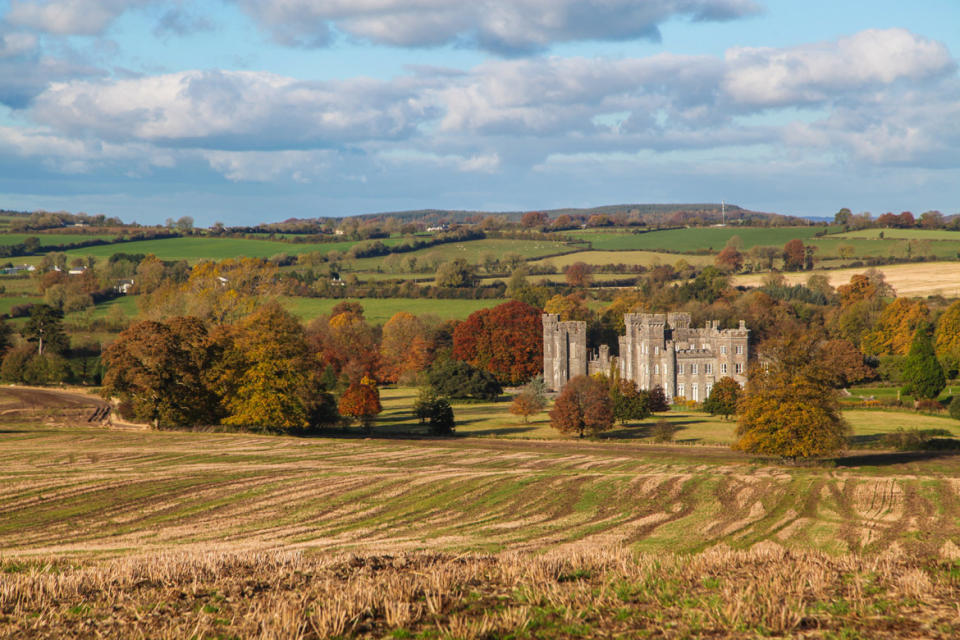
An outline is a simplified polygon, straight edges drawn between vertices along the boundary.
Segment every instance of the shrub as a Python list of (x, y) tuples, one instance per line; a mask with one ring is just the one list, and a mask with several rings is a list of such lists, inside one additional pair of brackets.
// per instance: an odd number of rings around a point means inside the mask
[(663, 443), (673, 442), (676, 433), (679, 429), (679, 427), (663, 419), (656, 422), (652, 430), (654, 442)]
[(449, 435), (453, 433), (455, 428), (455, 422), (453, 410), (448, 401), (442, 398), (435, 400), (430, 408), (430, 415), (429, 422), (431, 434), (438, 435)]
[(902, 451), (907, 451), (922, 450), (930, 448), (931, 442), (938, 436), (944, 436), (949, 437), (953, 435), (948, 431), (943, 429), (929, 429), (925, 430), (915, 429), (905, 430), (901, 428), (894, 432), (885, 434), (882, 439), (883, 445)]
[(952, 418), (960, 420), (960, 395), (955, 395), (951, 401), (949, 407), (949, 413)]
[(921, 398), (915, 404), (915, 408), (919, 411), (936, 412), (938, 413), (943, 411), (944, 407), (942, 404), (935, 400), (926, 398)]

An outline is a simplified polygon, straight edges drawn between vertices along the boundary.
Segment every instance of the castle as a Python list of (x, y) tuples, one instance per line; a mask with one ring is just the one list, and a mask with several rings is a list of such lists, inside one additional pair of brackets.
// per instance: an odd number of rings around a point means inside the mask
[(619, 337), (619, 358), (610, 357), (609, 346), (602, 345), (596, 354), (588, 354), (586, 343), (586, 323), (582, 321), (561, 322), (556, 314), (542, 314), (544, 337), (544, 380), (548, 388), (559, 391), (571, 377), (601, 372), (608, 373), (614, 365), (621, 378), (634, 381), (640, 389), (651, 389), (658, 385), (662, 387), (669, 402), (678, 397), (700, 402), (706, 399), (714, 383), (727, 375), (742, 385), (746, 383), (749, 331), (742, 320), (737, 329), (719, 329), (719, 323), (714, 321), (701, 328), (692, 328), (690, 313), (646, 314), (629, 313), (624, 315), (625, 335)]

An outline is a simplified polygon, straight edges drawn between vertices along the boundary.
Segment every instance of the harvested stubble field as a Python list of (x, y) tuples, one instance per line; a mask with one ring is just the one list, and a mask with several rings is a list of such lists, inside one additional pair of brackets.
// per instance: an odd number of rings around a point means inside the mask
[(63, 562), (44, 565), (7, 563), (0, 587), (0, 634), (22, 637), (51, 638), (153, 637), (158, 638), (507, 638), (646, 637), (669, 638), (716, 637), (952, 638), (960, 629), (956, 603), (959, 592), (956, 565), (891, 557), (829, 556), (814, 552), (789, 552), (777, 547), (738, 552), (721, 547), (691, 557), (635, 555), (621, 549), (579, 549), (540, 556), (513, 553), (456, 556), (426, 553), (356, 556), (307, 556), (290, 552), (165, 554), (86, 566)]
[(884, 456), (845, 458), (821, 467), (781, 467), (714, 447), (668, 447), (592, 441), (530, 441), (472, 438), (429, 439), (297, 438), (243, 434), (165, 432), (17, 423), (0, 428), (0, 637), (381, 637), (466, 638), (766, 636), (853, 637), (952, 637), (960, 627), (959, 609), (960, 457)]
[[(960, 295), (960, 262), (932, 262), (891, 265), (877, 268), (886, 275), (886, 282), (893, 286), (898, 296), (917, 296), (940, 295), (952, 297)], [(866, 267), (832, 270), (783, 274), (790, 284), (804, 283), (811, 274), (821, 274), (827, 276), (831, 285), (836, 286), (848, 283), (853, 275), (863, 273)], [(760, 286), (766, 274), (753, 274), (734, 277), (734, 284), (742, 286)]]

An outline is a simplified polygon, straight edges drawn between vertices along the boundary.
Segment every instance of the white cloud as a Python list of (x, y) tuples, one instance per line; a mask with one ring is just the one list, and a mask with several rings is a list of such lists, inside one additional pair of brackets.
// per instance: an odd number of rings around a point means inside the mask
[(96, 35), (104, 31), (118, 16), (131, 7), (149, 4), (155, 0), (12, 0), (9, 10), (5, 18), (11, 24), (28, 27), (50, 33), (64, 35), (74, 34), (85, 35)]
[(699, 21), (729, 20), (757, 13), (761, 8), (755, 0), (487, 0), (280, 0), (269, 2), (258, 0), (234, 0), (282, 43), (308, 46), (327, 45), (335, 30), (376, 43), (398, 46), (433, 46), (452, 43), (467, 44), (498, 52), (513, 53), (542, 49), (558, 42), (593, 40), (660, 39), (658, 25), (669, 19), (679, 17)]
[(726, 57), (661, 55), (633, 59), (543, 58), (492, 61), (463, 72), (424, 69), (390, 80), (361, 79), (309, 82), (263, 72), (189, 71), (148, 77), (55, 83), (35, 99), (25, 115), (65, 138), (201, 153), (206, 164), (233, 181), (317, 180), (346, 162), (357, 175), (376, 169), (378, 160), (396, 167), (405, 162), (458, 174), (493, 174), (544, 165), (544, 158), (619, 153), (737, 153), (761, 148), (775, 154), (808, 154), (880, 165), (910, 162), (920, 166), (958, 166), (960, 159), (953, 151), (960, 142), (960, 86), (955, 63), (941, 44), (901, 30), (863, 32), (831, 43), (781, 49), (733, 50)]
[(205, 151), (201, 154), (213, 169), (232, 182), (272, 182), (283, 179), (287, 179), (301, 183), (309, 183), (315, 177), (327, 171), (331, 165), (333, 153), (328, 151), (273, 151), (269, 152), (249, 151), (243, 152)]
[(495, 153), (476, 154), (467, 156), (458, 154), (443, 154), (406, 149), (397, 149), (383, 152), (377, 155), (380, 159), (394, 166), (408, 166), (415, 165), (451, 169), (464, 173), (494, 173), (499, 170), (501, 161), (499, 154)]
[(385, 83), (361, 79), (330, 83), (308, 83), (264, 72), (189, 71), (157, 76), (95, 82), (55, 83), (34, 101), (30, 114), (37, 120), (75, 134), (94, 135), (109, 139), (135, 139), (161, 143), (224, 149), (278, 149), (331, 146), (355, 141), (402, 138), (409, 135), (423, 109), (405, 82)]
[(729, 50), (725, 58), (728, 69), (724, 82), (724, 91), (734, 102), (763, 106), (791, 105), (824, 101), (840, 95), (853, 93), (905, 79), (915, 82), (921, 79), (956, 71), (956, 64), (945, 45), (901, 29), (864, 31), (837, 41), (783, 49), (757, 48), (740, 48)]

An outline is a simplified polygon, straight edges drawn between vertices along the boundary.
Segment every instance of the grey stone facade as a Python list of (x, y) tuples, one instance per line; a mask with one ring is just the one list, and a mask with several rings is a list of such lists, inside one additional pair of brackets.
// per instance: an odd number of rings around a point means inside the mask
[(625, 334), (619, 338), (620, 358), (611, 358), (607, 347), (601, 347), (596, 356), (588, 359), (586, 347), (586, 325), (582, 322), (559, 322), (556, 315), (544, 313), (544, 379), (549, 389), (560, 390), (571, 377), (588, 373), (609, 372), (615, 367), (622, 378), (632, 380), (642, 389), (651, 389), (660, 384), (669, 400), (679, 397), (700, 402), (706, 398), (716, 381), (727, 375), (745, 386), (749, 351), (749, 331), (741, 320), (739, 328), (720, 330), (717, 322), (708, 322), (705, 327), (692, 328), (690, 313), (649, 314), (624, 314)]

